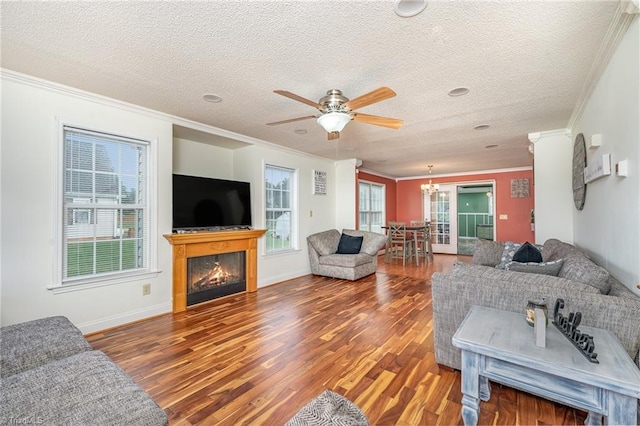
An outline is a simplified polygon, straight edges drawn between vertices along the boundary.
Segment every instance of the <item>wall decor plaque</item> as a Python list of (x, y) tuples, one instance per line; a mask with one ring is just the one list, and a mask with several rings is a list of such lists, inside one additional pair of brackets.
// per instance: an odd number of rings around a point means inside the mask
[(313, 195), (327, 195), (327, 172), (317, 170), (313, 170)]

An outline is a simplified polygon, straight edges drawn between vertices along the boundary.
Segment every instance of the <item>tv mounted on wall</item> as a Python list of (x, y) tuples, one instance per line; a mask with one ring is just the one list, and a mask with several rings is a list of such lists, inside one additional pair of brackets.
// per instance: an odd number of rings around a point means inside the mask
[(219, 230), (234, 228), (250, 228), (252, 224), (251, 211), (250, 183), (237, 181), (173, 174), (173, 230)]

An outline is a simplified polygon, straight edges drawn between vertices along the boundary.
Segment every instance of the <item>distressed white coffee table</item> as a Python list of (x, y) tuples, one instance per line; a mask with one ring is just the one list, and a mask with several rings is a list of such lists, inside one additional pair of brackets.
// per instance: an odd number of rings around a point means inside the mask
[(479, 400), (488, 401), (490, 397), (489, 379), (563, 404), (588, 411), (585, 424), (601, 424), (602, 416), (606, 416), (606, 423), (618, 425), (635, 425), (637, 421), (637, 401), (640, 397), (640, 371), (614, 335), (608, 331), (586, 326), (578, 327), (583, 332), (593, 336), (599, 364), (589, 362), (550, 321), (546, 331), (546, 348), (536, 346), (532, 327), (527, 324), (524, 317), (524, 306), (522, 314), (474, 305), (452, 339), (452, 344), (462, 350), (462, 415), (465, 425), (477, 425), (479, 406)]

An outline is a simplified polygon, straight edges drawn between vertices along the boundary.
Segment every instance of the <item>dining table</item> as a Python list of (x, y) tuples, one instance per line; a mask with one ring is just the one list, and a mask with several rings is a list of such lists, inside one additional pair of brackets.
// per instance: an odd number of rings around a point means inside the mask
[[(418, 233), (426, 228), (424, 225), (406, 225), (404, 230), (408, 233), (411, 233), (413, 238), (414, 244), (414, 255), (416, 266), (419, 266), (419, 260), (420, 256), (418, 254)], [(389, 226), (382, 226), (382, 229), (388, 230)], [(388, 247), (385, 248), (388, 249)]]

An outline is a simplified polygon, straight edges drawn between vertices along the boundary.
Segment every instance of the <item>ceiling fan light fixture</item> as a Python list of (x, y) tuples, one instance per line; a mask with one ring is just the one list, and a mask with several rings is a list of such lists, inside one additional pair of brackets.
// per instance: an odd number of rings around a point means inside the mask
[(341, 132), (349, 121), (351, 120), (351, 116), (344, 112), (339, 112), (329, 112), (318, 117), (317, 122), (325, 131), (329, 133), (336, 132)]

